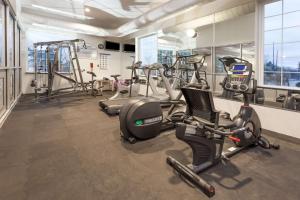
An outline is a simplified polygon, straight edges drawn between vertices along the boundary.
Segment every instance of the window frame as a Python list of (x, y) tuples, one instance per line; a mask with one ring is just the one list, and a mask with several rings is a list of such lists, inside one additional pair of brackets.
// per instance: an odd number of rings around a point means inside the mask
[[(294, 42), (288, 42), (284, 43), (284, 38), (283, 31), (289, 28), (284, 28), (284, 20), (283, 18), (285, 13), (284, 12), (284, 0), (266, 0), (259, 3), (257, 3), (256, 10), (257, 10), (256, 15), (256, 20), (257, 18), (256, 25), (257, 29), (258, 29), (256, 37), (256, 40), (258, 44), (256, 48), (256, 54), (258, 58), (257, 61), (257, 66), (259, 66), (258, 75), (258, 85), (264, 87), (272, 88), (274, 89), (295, 90), (300, 90), (300, 88), (298, 87), (294, 87), (284, 86), (283, 84), (283, 80), (284, 74), (289, 74), (293, 72), (284, 72), (283, 66), (281, 65), (280, 75), (281, 75), (281, 82), (280, 86), (278, 85), (268, 85), (264, 83), (264, 79), (265, 69), (264, 65), (265, 51), (265, 42), (264, 44), (265, 38), (265, 11), (264, 9), (265, 5), (279, 1), (282, 1), (282, 11), (280, 14), (276, 15), (269, 16), (267, 17), (280, 16), (282, 17), (282, 24), (280, 28), (278, 29), (272, 29), (267, 31), (278, 30), (282, 31), (281, 32), (281, 39), (280, 44), (279, 42), (281, 52), (283, 52), (283, 48), (284, 44), (297, 43), (296, 41)], [(298, 11), (294, 11), (292, 12), (297, 12)]]

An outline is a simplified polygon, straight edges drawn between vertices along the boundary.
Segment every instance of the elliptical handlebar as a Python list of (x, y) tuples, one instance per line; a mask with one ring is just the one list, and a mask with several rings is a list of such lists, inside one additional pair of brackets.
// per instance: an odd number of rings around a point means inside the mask
[(159, 63), (155, 63), (148, 65), (144, 65), (143, 68), (151, 70), (157, 70), (164, 67), (163, 66), (163, 65)]
[(141, 66), (142, 65), (142, 61), (138, 61), (132, 65), (137, 68)]
[(177, 59), (176, 62), (171, 66), (166, 65), (168, 64), (163, 64), (164, 70), (163, 75), (164, 73), (164, 76), (168, 78), (172, 78), (173, 76), (168, 74), (169, 71), (171, 71), (171, 72), (175, 70), (176, 70), (175, 66), (177, 63)]
[(130, 66), (125, 67), (128, 69), (137, 69), (141, 68), (142, 61), (137, 61), (139, 62), (134, 63)]

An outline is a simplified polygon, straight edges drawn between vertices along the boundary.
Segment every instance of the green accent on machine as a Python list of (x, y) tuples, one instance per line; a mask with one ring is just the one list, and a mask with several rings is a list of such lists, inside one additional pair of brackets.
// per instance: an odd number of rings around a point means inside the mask
[(140, 126), (144, 124), (144, 121), (140, 119), (141, 120), (136, 120), (135, 122), (136, 126)]

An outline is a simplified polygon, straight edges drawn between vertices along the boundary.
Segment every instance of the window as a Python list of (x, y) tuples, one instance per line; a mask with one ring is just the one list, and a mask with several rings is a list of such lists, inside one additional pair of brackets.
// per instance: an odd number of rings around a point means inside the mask
[(59, 70), (60, 72), (64, 72), (66, 73), (70, 72), (70, 66), (71, 64), (69, 47), (63, 47), (59, 49)]
[(28, 59), (27, 72), (34, 72), (34, 50), (33, 46), (29, 46), (27, 50), (28, 54)]
[[(67, 47), (62, 47), (59, 49), (58, 56), (59, 62), (58, 71), (60, 72), (69, 73), (70, 71), (70, 66), (71, 64), (69, 52), (69, 48)], [(38, 72), (42, 73), (46, 73), (48, 72), (47, 63), (47, 55), (48, 57), (47, 51), (47, 47), (37, 48), (37, 67)], [(31, 70), (28, 72), (34, 72), (34, 49), (32, 48), (28, 48), (28, 65), (31, 66), (27, 69)], [(56, 49), (50, 46), (49, 50), (50, 62), (53, 63), (55, 59), (55, 51)]]
[[(5, 10), (4, 8), (5, 8), (2, 1), (0, 1), (0, 66), (4, 67), (5, 63), (4, 57), (5, 59), (4, 52), (5, 54), (4, 49), (5, 49), (4, 42), (5, 44), (4, 39), (4, 34), (5, 28), (4, 24), (5, 20), (4, 21), (5, 17), (4, 18), (5, 14)], [(0, 81), (1, 83), (1, 79)]]
[(186, 49), (188, 50), (178, 50), (177, 53), (179, 56), (188, 56), (192, 55), (192, 50), (190, 49)]
[(21, 30), (19, 26), (18, 28), (18, 34), (19, 40), (18, 38), (19, 43), (19, 47), (18, 52), (19, 50), (19, 55), (18, 59), (19, 67), (21, 67)]
[[(158, 62), (158, 52), (157, 35), (155, 34), (151, 35), (139, 38), (139, 43), (138, 41), (139, 47), (139, 53), (138, 55), (139, 61), (142, 61), (142, 65), (150, 65)], [(158, 76), (158, 72), (156, 71), (151, 71), (151, 75), (156, 76)], [(144, 72), (140, 70), (140, 75), (144, 75)]]
[(263, 42), (264, 50), (264, 65), (263, 72), (264, 76), (263, 81), (264, 85), (280, 87), (293, 88), (300, 86), (300, 19), (300, 0), (282, 0), (264, 5), (264, 13), (263, 17), (264, 21), (264, 38)]
[(14, 20), (13, 16), (9, 14), (8, 29), (8, 66), (10, 67), (14, 67), (14, 37)]
[(16, 26), (15, 37), (15, 66), (18, 67), (20, 66), (19, 60), (20, 56), (20, 41), (19, 28), (20, 27)]
[(158, 63), (164, 64), (168, 64), (166, 65), (171, 66), (173, 63), (173, 50), (167, 50), (159, 49), (158, 52)]
[[(46, 47), (41, 47), (43, 48), (37, 48), (36, 50), (37, 54), (36, 55), (37, 71), (41, 73), (45, 73), (48, 71), (47, 66), (47, 54)], [(28, 48), (28, 65), (27, 72), (34, 72), (35, 70), (34, 52), (34, 48), (35, 47), (31, 46), (29, 47)], [(53, 64), (54, 60), (54, 49), (52, 48), (50, 48), (50, 60)]]
[(157, 35), (155, 34), (144, 37), (140, 38), (139, 39), (139, 60), (145, 65), (149, 65), (157, 62), (158, 61), (157, 56), (157, 48), (158, 50), (157, 43)]
[[(46, 32), (38, 30), (39, 31), (33, 30), (29, 30), (26, 32), (27, 44), (28, 62), (26, 71), (32, 73), (35, 71), (34, 58), (34, 48), (33, 43), (52, 41), (59, 41), (76, 39), (76, 36), (75, 36), (71, 34), (65, 34), (53, 32)], [(58, 53), (59, 65), (59, 72), (69, 73), (71, 68), (71, 61), (69, 55), (69, 49), (66, 47), (62, 47)], [(46, 50), (47, 46), (43, 46), (42, 48), (38, 47), (36, 51), (37, 51), (37, 63), (38, 71), (42, 73), (47, 73), (48, 69), (47, 68), (47, 52)], [(56, 47), (52, 46), (49, 48), (50, 60), (52, 64), (54, 62), (55, 52), (55, 48)]]

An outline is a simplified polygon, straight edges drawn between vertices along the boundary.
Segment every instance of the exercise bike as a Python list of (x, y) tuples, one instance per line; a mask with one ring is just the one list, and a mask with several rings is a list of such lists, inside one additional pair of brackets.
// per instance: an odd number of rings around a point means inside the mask
[[(95, 88), (96, 82), (95, 78), (97, 77), (95, 73), (93, 71), (94, 66), (93, 63), (90, 63), (90, 71), (86, 71), (87, 74), (91, 76), (91, 77), (90, 81), (87, 82), (85, 86), (88, 90), (86, 91), (89, 92), (90, 95), (95, 97), (100, 96), (102, 96), (103, 95), (101, 91), (100, 90)], [(98, 88), (100, 88), (100, 89), (104, 87), (102, 86)], [(84, 69), (83, 71), (85, 71)]]
[(114, 88), (116, 92), (113, 96), (109, 98), (109, 100), (113, 100), (118, 98), (122, 98), (127, 95), (127, 97), (134, 97), (139, 96), (140, 86), (140, 82), (139, 77), (137, 73), (136, 69), (140, 68), (142, 62), (140, 61), (137, 62), (132, 64), (133, 65), (126, 68), (132, 70), (131, 79), (125, 80), (119, 80), (119, 77), (122, 75), (111, 75), (112, 78), (114, 78)]
[[(197, 188), (201, 190), (209, 197), (215, 196), (215, 188), (209, 183), (197, 174), (217, 164), (223, 160), (227, 160), (232, 156), (250, 147), (260, 146), (266, 149), (279, 149), (279, 145), (272, 144), (265, 138), (261, 134), (261, 124), (258, 116), (254, 109), (249, 105), (249, 94), (254, 94), (256, 89), (256, 80), (251, 78), (252, 74), (252, 63), (240, 61), (231, 64), (228, 69), (226, 78), (223, 86), (225, 90), (243, 94), (244, 100), (244, 105), (242, 105), (238, 114), (231, 120), (229, 116), (223, 117), (220, 112), (215, 109), (212, 92), (207, 90), (202, 89), (196, 85), (189, 87), (184, 87), (181, 89), (186, 101), (187, 106), (187, 110), (185, 118), (182, 123), (177, 123), (176, 134), (177, 138), (185, 142), (191, 147), (193, 154), (193, 160), (192, 164), (187, 166), (181, 163), (171, 156), (167, 157), (167, 163), (172, 167), (187, 181)], [(224, 152), (223, 149), (225, 138), (229, 138), (235, 145)]]

